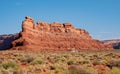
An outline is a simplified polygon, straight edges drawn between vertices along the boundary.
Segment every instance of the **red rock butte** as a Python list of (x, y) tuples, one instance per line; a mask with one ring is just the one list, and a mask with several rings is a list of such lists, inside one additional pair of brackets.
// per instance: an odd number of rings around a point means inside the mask
[(30, 17), (26, 16), (24, 21), (22, 23), (22, 31), (20, 33), (20, 37), (12, 42), (12, 49), (23, 50), (38, 50), (43, 51), (48, 50), (46, 51), (51, 50), (55, 51), (64, 50), (71, 50), (73, 49), (80, 50), (84, 49), (89, 50), (96, 50), (109, 49), (113, 48), (109, 45), (106, 45), (102, 44), (99, 40), (95, 40), (90, 36), (88, 32), (82, 29), (76, 28), (70, 23), (67, 23), (61, 24), (57, 22), (55, 22), (51, 24), (50, 24), (46, 22), (40, 22), (40, 21), (35, 24), (34, 21), (34, 19)]

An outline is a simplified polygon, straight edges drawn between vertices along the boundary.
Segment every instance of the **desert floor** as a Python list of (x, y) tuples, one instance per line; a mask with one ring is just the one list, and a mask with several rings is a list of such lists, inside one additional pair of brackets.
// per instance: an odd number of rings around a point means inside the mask
[(77, 50), (71, 51), (67, 51), (49, 52), (45, 52), (27, 51), (23, 51), (11, 50), (8, 50), (4, 51), (0, 51), (0, 74), (120, 74), (120, 50), (116, 50), (102, 51), (75, 51)]

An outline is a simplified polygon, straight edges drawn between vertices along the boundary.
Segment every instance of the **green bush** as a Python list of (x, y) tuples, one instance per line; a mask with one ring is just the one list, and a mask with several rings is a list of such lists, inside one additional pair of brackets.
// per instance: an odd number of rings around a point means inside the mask
[(3, 68), (5, 69), (12, 68), (16, 68), (14, 67), (19, 66), (15, 63), (17, 62), (9, 61), (8, 62), (4, 62), (2, 65)]

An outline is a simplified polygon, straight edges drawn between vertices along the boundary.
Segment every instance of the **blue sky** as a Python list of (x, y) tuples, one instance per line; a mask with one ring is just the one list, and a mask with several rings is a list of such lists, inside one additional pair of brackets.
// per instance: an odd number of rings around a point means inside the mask
[(40, 21), (45, 21), (51, 23), (56, 21), (61, 23), (70, 22), (75, 26), (75, 27), (84, 29), (88, 31), (89, 31), (90, 35), (95, 39), (103, 40), (108, 39), (120, 39), (120, 29), (119, 31), (120, 25), (120, 0), (0, 0), (0, 34), (12, 34), (17, 33), (21, 31), (21, 24), (24, 19), (25, 16), (30, 16), (34, 18), (35, 20), (35, 22)]

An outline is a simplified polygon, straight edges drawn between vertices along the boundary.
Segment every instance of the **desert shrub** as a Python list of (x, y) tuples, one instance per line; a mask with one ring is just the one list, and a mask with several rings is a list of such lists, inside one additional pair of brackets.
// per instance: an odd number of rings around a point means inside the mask
[(50, 74), (69, 74), (68, 71), (68, 69), (66, 65), (62, 64), (56, 64), (58, 63), (54, 64), (53, 63), (50, 67), (50, 71), (52, 72), (53, 71), (55, 72)]
[(30, 63), (31, 62), (36, 58), (32, 56), (22, 56), (17, 59), (23, 63)]
[(55, 59), (55, 62), (66, 62), (67, 61), (65, 57), (63, 57)]
[(94, 65), (98, 65), (102, 63), (101, 62), (97, 60), (95, 60), (91, 63)]
[(66, 63), (69, 65), (71, 65), (75, 63), (73, 60), (70, 60)]
[(66, 66), (65, 65), (57, 64), (58, 63), (50, 65), (50, 70), (58, 70), (56, 69), (66, 70)]
[(73, 55), (69, 53), (65, 54), (64, 53), (63, 57), (68, 58), (72, 57)]
[(55, 70), (57, 67), (55, 65), (51, 65), (50, 68), (50, 70)]
[(67, 54), (64, 55), (65, 58), (68, 58), (71, 57)]
[(1, 73), (4, 74), (8, 74), (10, 73), (6, 70), (2, 70)]
[(32, 65), (36, 65), (44, 63), (43, 62), (43, 60), (39, 59), (37, 59), (35, 60), (30, 63)]
[[(41, 70), (43, 69), (42, 66), (43, 65), (30, 65), (27, 69), (27, 73), (25, 74), (40, 74)], [(26, 70), (25, 68), (24, 70)]]
[(13, 74), (22, 74), (18, 71), (12, 71), (14, 72), (10, 72)]
[(89, 64), (91, 62), (88, 60), (83, 60), (83, 62), (82, 60), (83, 64)]
[(24, 74), (20, 71), (22, 70), (16, 70), (12, 68), (8, 68), (10, 69), (2, 69), (0, 73), (1, 74)]
[(83, 64), (83, 61), (81, 60), (76, 61), (77, 64)]
[(76, 63), (78, 64), (82, 64), (80, 65), (85, 64), (89, 64), (91, 62), (88, 60), (77, 60)]
[(106, 65), (108, 62), (105, 60), (100, 60), (100, 63), (104, 65)]
[(75, 70), (69, 70), (69, 74), (92, 74), (83, 69), (77, 70), (73, 69)]
[(2, 74), (2, 71), (0, 69), (0, 74)]
[(111, 74), (120, 74), (120, 69), (119, 69), (115, 67), (111, 70)]
[(0, 64), (1, 64), (3, 60), (1, 58), (0, 60)]
[(21, 54), (16, 52), (17, 53), (11, 53), (11, 55), (16, 56), (14, 57), (21, 56)]
[(8, 68), (10, 69), (5, 70), (7, 69), (2, 69), (0, 74), (24, 74), (20, 71), (22, 70), (16, 70), (12, 68)]
[(113, 56), (115, 54), (111, 53), (109, 53), (104, 56)]
[(96, 58), (99, 56), (96, 54), (94, 54), (93, 57)]
[(96, 70), (92, 67), (87, 67), (89, 68), (85, 68), (87, 73), (90, 74), (98, 74)]
[(109, 68), (116, 67), (120, 67), (120, 61), (118, 60), (119, 61), (115, 60), (111, 60), (107, 65)]
[(56, 69), (54, 74), (69, 74), (69, 71), (68, 70)]
[(2, 67), (6, 69), (10, 68), (14, 68), (19, 65), (15, 64), (17, 63), (13, 61), (10, 61), (2, 63)]
[(81, 66), (77, 65), (72, 65), (68, 68), (69, 70), (69, 74), (92, 74), (85, 69), (87, 68), (82, 68)]
[(20, 72), (16, 71), (14, 71), (13, 74), (20, 74)]

